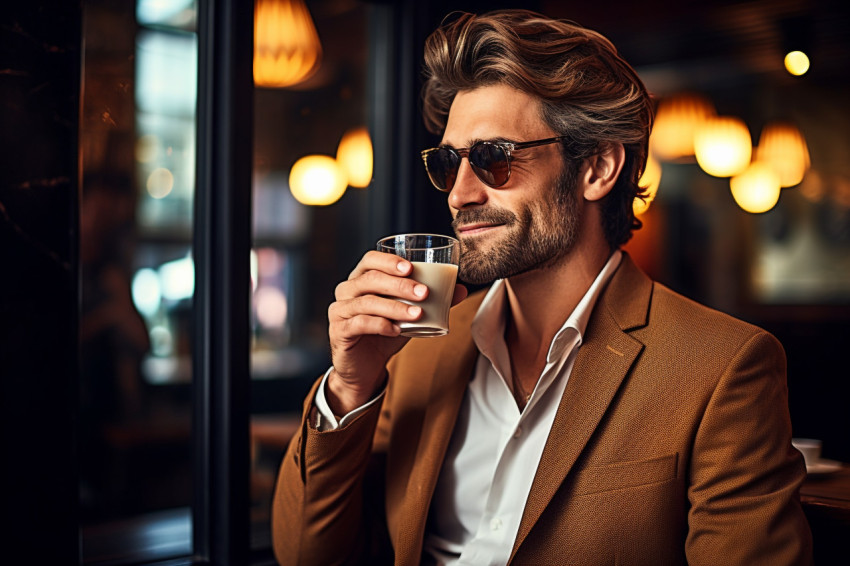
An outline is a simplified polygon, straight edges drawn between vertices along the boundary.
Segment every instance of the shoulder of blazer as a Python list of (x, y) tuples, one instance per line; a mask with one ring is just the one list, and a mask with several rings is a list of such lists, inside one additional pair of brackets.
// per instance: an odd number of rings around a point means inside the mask
[(761, 334), (770, 342), (778, 344), (778, 340), (765, 330), (731, 315), (697, 302), (672, 290), (664, 285), (652, 280), (635, 265), (625, 252), (623, 261), (600, 300), (600, 305), (610, 313), (623, 331), (628, 331), (635, 337), (643, 341), (653, 341), (662, 337), (668, 348), (701, 346), (715, 351), (736, 350), (756, 335)]

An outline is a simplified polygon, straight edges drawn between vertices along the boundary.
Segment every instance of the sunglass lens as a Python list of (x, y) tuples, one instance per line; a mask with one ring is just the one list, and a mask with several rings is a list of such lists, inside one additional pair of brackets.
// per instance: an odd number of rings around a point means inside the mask
[(470, 151), (469, 158), (470, 164), (476, 174), (483, 182), (492, 187), (498, 187), (505, 184), (509, 177), (509, 163), (507, 154), (503, 148), (495, 144), (483, 142), (472, 147)]
[(460, 161), (460, 157), (454, 152), (444, 147), (432, 152), (427, 155), (427, 170), (433, 184), (439, 189), (443, 191), (449, 191), (454, 185), (458, 172)]

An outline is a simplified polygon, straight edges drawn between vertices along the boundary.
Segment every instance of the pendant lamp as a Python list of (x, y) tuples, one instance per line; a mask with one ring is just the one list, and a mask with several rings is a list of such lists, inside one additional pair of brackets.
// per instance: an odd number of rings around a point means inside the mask
[(722, 116), (709, 119), (700, 125), (695, 132), (694, 141), (695, 156), (700, 167), (710, 175), (718, 177), (731, 177), (744, 171), (750, 162), (752, 155), (752, 143), (749, 131), (745, 123), (740, 118), (729, 116)]
[(256, 0), (254, 16), (254, 77), (255, 85), (261, 87), (281, 88), (295, 85), (311, 77), (318, 69), (322, 54), (322, 49), (314, 23), (303, 0)]
[(800, 183), (810, 166), (810, 156), (806, 142), (801, 132), (793, 124), (781, 122), (774, 122), (765, 126), (760, 135), (757, 151), (758, 159), (769, 163), (779, 175), (781, 187), (790, 187)]

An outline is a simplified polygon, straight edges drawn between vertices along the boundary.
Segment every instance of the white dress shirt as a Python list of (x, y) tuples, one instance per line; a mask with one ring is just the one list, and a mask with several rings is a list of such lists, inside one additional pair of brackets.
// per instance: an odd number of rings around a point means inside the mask
[[(520, 412), (512, 392), (510, 361), (504, 337), (507, 302), (505, 283), (502, 279), (494, 283), (482, 303), (472, 323), (471, 333), (479, 353), (474, 373), (464, 397), (431, 504), (423, 549), (423, 563), (445, 565), (503, 565), (508, 561), (535, 473), (593, 308), (601, 291), (620, 263), (621, 253), (615, 250), (575, 309), (555, 335), (550, 345), (545, 366), (524, 410)], [(325, 401), (324, 384), (319, 388), (315, 401), (320, 417), (319, 427), (324, 430), (342, 426), (377, 399), (345, 416), (338, 423)]]

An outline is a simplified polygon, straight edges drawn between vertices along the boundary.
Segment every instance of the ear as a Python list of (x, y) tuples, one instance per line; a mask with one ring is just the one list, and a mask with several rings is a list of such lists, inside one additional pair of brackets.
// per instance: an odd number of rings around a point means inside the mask
[(598, 153), (585, 160), (580, 173), (580, 180), (583, 186), (583, 197), (589, 201), (596, 201), (601, 199), (610, 192), (619, 176), (625, 162), (625, 153), (623, 145), (619, 143), (613, 143), (608, 145)]

